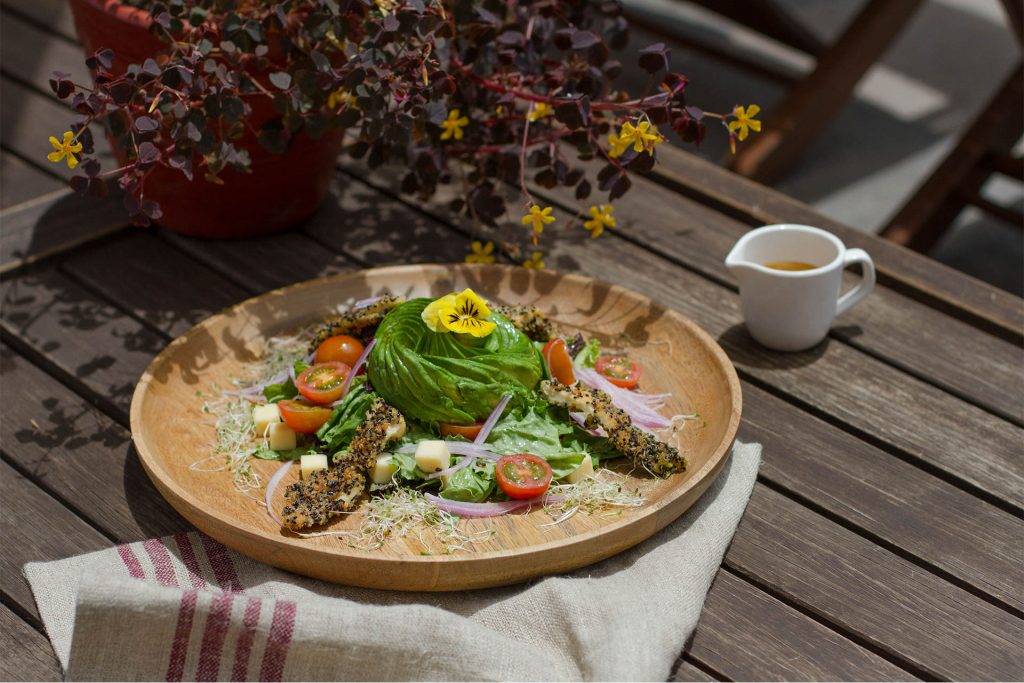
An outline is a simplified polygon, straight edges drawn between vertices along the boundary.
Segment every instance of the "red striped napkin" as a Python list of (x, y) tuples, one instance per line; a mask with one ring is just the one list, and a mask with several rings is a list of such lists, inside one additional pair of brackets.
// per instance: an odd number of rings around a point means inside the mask
[(53, 646), (70, 680), (510, 680), (664, 680), (696, 625), (705, 596), (752, 491), (760, 459), (760, 445), (737, 444), (723, 474), (687, 514), (641, 545), (591, 567), (513, 587), (441, 594), (387, 592), (331, 585), (283, 572), (235, 553), (199, 532), (132, 543), (70, 559), (25, 565), (25, 572)]

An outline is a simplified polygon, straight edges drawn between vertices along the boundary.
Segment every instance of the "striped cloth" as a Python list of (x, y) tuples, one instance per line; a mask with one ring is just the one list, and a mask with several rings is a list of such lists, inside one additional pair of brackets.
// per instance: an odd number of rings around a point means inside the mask
[(760, 445), (735, 444), (730, 461), (708, 492), (680, 519), (640, 545), (593, 566), (519, 586), (455, 593), (398, 593), (332, 585), (283, 572), (238, 554), (198, 532), (132, 543), (65, 560), (27, 564), (24, 569), (49, 636), (69, 680), (543, 680), (664, 680), (696, 625), (704, 598), (749, 498), (760, 461)]

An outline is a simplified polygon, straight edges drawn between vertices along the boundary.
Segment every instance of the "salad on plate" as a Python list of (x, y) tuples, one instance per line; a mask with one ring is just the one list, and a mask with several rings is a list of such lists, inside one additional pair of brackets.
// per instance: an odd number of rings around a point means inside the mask
[[(661, 412), (671, 395), (638, 392), (643, 369), (625, 354), (603, 352), (597, 339), (561, 335), (544, 313), (529, 306), (493, 306), (470, 289), (433, 299), (385, 295), (351, 304), (342, 313), (295, 336), (268, 340), (264, 362), (206, 409), (216, 416), (217, 458), (226, 457), (237, 487), (244, 492), (264, 489), (262, 500), (273, 520), (296, 535), (346, 534), (373, 548), (419, 524), (435, 527), (457, 542), (473, 540), (457, 531), (459, 517), (494, 517), (540, 506), (559, 523), (577, 512), (642, 506), (640, 492), (626, 490), (623, 477), (603, 464), (619, 458), (657, 478), (686, 471), (688, 461), (670, 441), (685, 415), (666, 417)], [(360, 510), (366, 517), (359, 531), (325, 530), (336, 518)], [(280, 460), (283, 464), (264, 487), (252, 466), (253, 459)], [(273, 496), (298, 462), (300, 477), (284, 487), (283, 504)]]

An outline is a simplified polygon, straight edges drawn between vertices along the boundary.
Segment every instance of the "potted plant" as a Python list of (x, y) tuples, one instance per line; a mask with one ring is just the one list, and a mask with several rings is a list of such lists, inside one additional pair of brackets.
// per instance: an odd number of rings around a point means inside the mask
[[(534, 243), (555, 218), (530, 188), (570, 187), (581, 203), (599, 191), (607, 198), (581, 212), (581, 223), (595, 236), (615, 225), (612, 202), (630, 188), (629, 172), (651, 169), (664, 128), (674, 130), (685, 141), (700, 143), (707, 120), (720, 120), (732, 141), (760, 128), (751, 111), (738, 107), (728, 114), (707, 113), (685, 103), (686, 77), (668, 71), (669, 50), (659, 43), (639, 51), (639, 65), (650, 75), (646, 91), (633, 97), (613, 87), (622, 66), (610, 54), (626, 42), (627, 26), (617, 2), (583, 0), (155, 0), (71, 0), (93, 81), (92, 88), (74, 83), (67, 74), (55, 73), (50, 86), (82, 116), (61, 139), (53, 137), (51, 159), (82, 169), (71, 185), (84, 194), (103, 194), (108, 178), (117, 177), (126, 207), (137, 224), (153, 221), (191, 235), (232, 236), (280, 229), (307, 217), (323, 199), (339, 148), (375, 167), (388, 163), (405, 167), (400, 189), (426, 199), (442, 184), (457, 183), (462, 198), (452, 203), (486, 232), (512, 222)], [(91, 124), (102, 120), (119, 161), (118, 168), (104, 171), (94, 155)], [(467, 260), (493, 262), (494, 243), (479, 241)], [(526, 265), (541, 265), (539, 252)]]

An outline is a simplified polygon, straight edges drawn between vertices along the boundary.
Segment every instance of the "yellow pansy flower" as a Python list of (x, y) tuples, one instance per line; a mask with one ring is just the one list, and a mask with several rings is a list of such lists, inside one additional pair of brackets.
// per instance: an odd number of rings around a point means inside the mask
[(533, 243), (536, 244), (538, 235), (543, 231), (544, 225), (549, 224), (555, 221), (555, 217), (551, 215), (552, 211), (552, 207), (546, 207), (542, 209), (535, 204), (530, 206), (528, 213), (522, 217), (522, 224), (527, 225), (532, 224), (533, 238)]
[(539, 102), (535, 103), (528, 114), (528, 121), (533, 122), (554, 115), (554, 108), (546, 102)]
[(493, 264), (495, 261), (495, 256), (493, 255), (494, 247), (494, 243), (489, 241), (485, 244), (479, 241), (474, 240), (471, 244), (471, 253), (467, 254), (464, 259), (466, 263)]
[(591, 238), (597, 238), (607, 228), (614, 228), (616, 225), (616, 219), (611, 215), (614, 209), (611, 205), (594, 205), (588, 209), (591, 219), (584, 222), (583, 227), (591, 232)]
[(545, 264), (542, 258), (542, 253), (538, 251), (534, 251), (531, 258), (522, 263), (523, 267), (531, 269), (545, 269)]
[(330, 93), (328, 97), (327, 105), (329, 109), (337, 109), (343, 105), (349, 108), (358, 108), (355, 94), (347, 92), (344, 87), (339, 87), (338, 89)]
[(55, 136), (49, 136), (49, 142), (55, 150), (47, 155), (48, 160), (57, 163), (65, 159), (69, 168), (73, 169), (77, 166), (79, 162), (75, 154), (80, 152), (83, 148), (82, 144), (76, 140), (74, 135), (70, 130), (63, 133), (63, 141), (59, 141)]
[(440, 124), (444, 131), (441, 136), (441, 140), (448, 140), (454, 137), (455, 140), (462, 140), (464, 133), (462, 129), (469, 124), (469, 119), (465, 116), (460, 116), (460, 109), (454, 109), (449, 112), (447, 119)]
[(743, 141), (747, 138), (750, 129), (756, 132), (761, 132), (761, 122), (754, 119), (761, 109), (758, 105), (753, 104), (745, 109), (741, 106), (736, 106), (733, 113), (735, 120), (729, 122), (728, 126), (730, 131), (734, 132), (738, 131), (738, 140)]
[(441, 317), (444, 312), (449, 309), (454, 309), (456, 301), (456, 294), (449, 294), (432, 301), (421, 313), (421, 318), (430, 330), (436, 332), (443, 333), (448, 331), (441, 322)]

